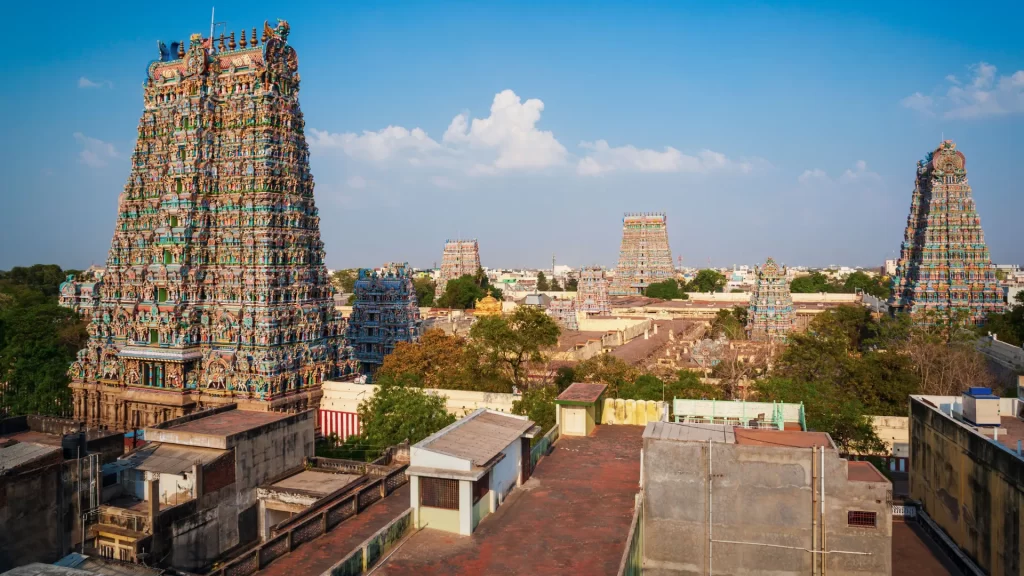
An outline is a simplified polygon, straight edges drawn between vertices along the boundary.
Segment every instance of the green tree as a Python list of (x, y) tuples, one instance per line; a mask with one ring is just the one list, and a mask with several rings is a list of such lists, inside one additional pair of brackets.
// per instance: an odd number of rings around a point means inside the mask
[(726, 284), (727, 280), (726, 276), (716, 270), (710, 269), (705, 269), (699, 271), (693, 280), (686, 284), (685, 292), (721, 292)]
[(445, 291), (436, 303), (437, 307), (459, 309), (471, 309), (475, 307), (475, 302), (485, 296), (488, 292), (477, 284), (476, 280), (473, 275), (465, 275), (458, 278), (448, 281), (445, 287)]
[(795, 278), (790, 284), (790, 291), (793, 293), (819, 293), (823, 292), (830, 293), (837, 291), (837, 287), (828, 280), (828, 278), (821, 273), (816, 271), (808, 275)]
[(552, 278), (550, 282), (550, 286), (549, 290), (552, 291), (563, 291), (563, 290), (558, 281), (556, 278)]
[(1004, 312), (996, 314), (989, 314), (984, 326), (978, 328), (978, 334), (983, 336), (990, 332), (996, 335), (999, 340), (1015, 346), (1020, 346), (1024, 341), (1024, 291), (1019, 291), (1013, 299), (1015, 303), (1011, 303)]
[(573, 291), (573, 292), (578, 290), (578, 278), (569, 278), (566, 283), (565, 290), (568, 291)]
[(546, 275), (540, 270), (537, 275), (536, 289), (541, 292), (550, 290), (550, 287)]
[(553, 384), (557, 389), (559, 393), (564, 392), (575, 380), (576, 376), (574, 368), (571, 366), (560, 366), (555, 373)]
[(509, 379), (522, 390), (525, 379), (525, 367), (528, 362), (544, 362), (543, 349), (556, 345), (560, 331), (557, 323), (540, 308), (522, 306), (518, 308), (510, 316), (493, 316), (481, 318), (472, 326), (470, 333), (471, 341), (478, 347), (487, 363), (494, 368), (503, 370)]
[(414, 287), (416, 292), (418, 305), (422, 307), (429, 307), (433, 306), (434, 302), (436, 288), (436, 284), (430, 277), (418, 277), (413, 280)]
[(41, 293), (45, 296), (57, 296), (60, 284), (66, 280), (67, 275), (75, 275), (78, 271), (70, 270), (64, 271), (56, 264), (37, 264), (27, 267), (15, 267), (8, 271), (0, 271), (0, 281), (5, 281), (11, 285), (22, 286)]
[(711, 326), (712, 336), (716, 338), (720, 335), (724, 334), (727, 339), (734, 340), (744, 340), (747, 338), (746, 331), (746, 309), (737, 306), (730, 310), (726, 309), (722, 309), (717, 312)]
[(722, 395), (719, 389), (711, 385), (703, 384), (695, 373), (685, 370), (680, 370), (676, 374), (674, 379), (665, 381), (652, 374), (642, 374), (630, 382), (623, 382), (617, 388), (615, 396), (619, 398), (639, 400), (671, 401), (675, 398), (704, 399), (720, 399)]
[(688, 297), (682, 289), (678, 281), (674, 277), (660, 282), (649, 284), (644, 291), (644, 295), (651, 298), (655, 298), (667, 300), (680, 299), (687, 299)]
[(411, 444), (418, 442), (455, 421), (455, 417), (447, 412), (445, 397), (427, 394), (419, 387), (416, 378), (408, 375), (404, 375), (398, 378), (387, 376), (379, 378), (377, 389), (373, 396), (359, 404), (358, 408), (362, 429), (359, 439), (361, 443), (380, 450), (407, 440)]
[(804, 404), (807, 429), (828, 433), (842, 452), (877, 453), (885, 450), (885, 446), (878, 437), (866, 412), (865, 407), (853, 393), (845, 391), (829, 383), (801, 381), (786, 378), (774, 377), (756, 382), (754, 389), (761, 401), (775, 401)]
[(332, 281), (333, 285), (343, 293), (350, 293), (354, 292), (354, 284), (358, 277), (358, 269), (344, 269), (333, 272)]
[(526, 416), (536, 424), (540, 426), (542, 431), (546, 433), (556, 424), (556, 407), (554, 402), (559, 393), (555, 386), (548, 385), (532, 387), (524, 391), (520, 399), (513, 402), (512, 413)]
[(879, 275), (871, 276), (861, 271), (857, 271), (848, 275), (843, 284), (843, 293), (856, 293), (858, 290), (884, 300), (889, 298), (890, 294), (889, 281), (883, 279)]

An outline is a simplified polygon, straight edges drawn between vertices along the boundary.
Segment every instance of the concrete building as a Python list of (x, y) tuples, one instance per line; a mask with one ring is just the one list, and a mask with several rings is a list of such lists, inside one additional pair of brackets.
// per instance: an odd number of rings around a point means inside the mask
[(407, 470), (410, 480), (410, 498), (416, 525), (470, 536), (482, 519), (497, 509), (512, 490), (528, 478), (530, 471), (530, 439), (541, 431), (527, 418), (480, 409), (414, 445), (410, 450), (410, 466)]
[(1020, 419), (1023, 405), (1019, 398), (988, 399), (984, 409), (990, 413), (998, 411), (999, 424), (976, 426), (969, 421), (970, 402), (979, 402), (976, 397), (965, 402), (965, 397), (913, 395), (910, 401), (910, 458), (909, 475), (910, 497), (921, 504), (922, 520), (949, 538), (967, 561), (988, 574), (1019, 574), (1024, 563), (1021, 552), (1022, 526), (1024, 522), (1024, 459), (1021, 454), (1024, 437), (1024, 422)]
[(101, 463), (116, 459), (124, 450), (123, 434), (99, 430), (86, 430), (76, 421), (40, 416), (20, 416), (0, 420), (0, 571), (33, 562), (55, 562), (81, 543), (81, 514), (95, 505), (100, 484)]
[(316, 413), (312, 410), (295, 414), (236, 410), (236, 405), (226, 405), (169, 421), (144, 431), (148, 444), (105, 466), (102, 503), (89, 518), (87, 525), (92, 553), (129, 562), (144, 558), (190, 572), (207, 567), (228, 550), (257, 540), (258, 522), (257, 487), (272, 478), (301, 465), (313, 452)]
[(891, 575), (891, 483), (867, 462), (850, 462), (840, 457), (829, 435), (818, 432), (743, 428), (732, 425), (652, 422), (644, 430), (641, 460), (643, 567), (644, 575), (768, 574)]
[(602, 421), (603, 395), (607, 385), (599, 383), (577, 383), (572, 384), (558, 396), (555, 401), (560, 434), (570, 436), (589, 436), (596, 424)]

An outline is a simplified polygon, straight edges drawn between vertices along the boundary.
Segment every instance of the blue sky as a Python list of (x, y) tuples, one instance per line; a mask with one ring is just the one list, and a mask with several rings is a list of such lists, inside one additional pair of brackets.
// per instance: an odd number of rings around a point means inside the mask
[[(392, 259), (427, 267), (438, 260), (446, 237), (478, 237), (485, 266), (543, 266), (551, 263), (615, 265), (623, 211), (667, 211), (672, 249), (688, 265), (758, 263), (770, 255), (789, 265), (876, 265), (899, 251), (917, 162), (945, 136), (962, 150), (993, 258), (997, 263), (1024, 263), (1024, 248), (1018, 230), (1024, 210), (1020, 167), (1024, 149), (1024, 3), (843, 3), (824, 10), (818, 3), (488, 2), (442, 3), (218, 2), (216, 18), (238, 32), (280, 17), (289, 20), (302, 78), (301, 97), (329, 267), (375, 266)], [(118, 195), (127, 177), (141, 105), (145, 66), (157, 56), (156, 41), (182, 40), (209, 29), (210, 3), (67, 3), (9, 9), (5, 63), (0, 101), (5, 114), (0, 156), (4, 177), (0, 269), (43, 261), (77, 268), (104, 262), (114, 226)]]

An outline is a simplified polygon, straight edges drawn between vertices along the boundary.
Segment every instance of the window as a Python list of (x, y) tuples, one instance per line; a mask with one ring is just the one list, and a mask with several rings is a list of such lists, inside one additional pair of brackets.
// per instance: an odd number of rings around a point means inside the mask
[(103, 557), (112, 559), (114, 556), (114, 549), (111, 545), (101, 544), (100, 547), (100, 555)]
[(848, 511), (848, 526), (859, 527), (874, 528), (878, 525), (876, 524), (876, 512), (859, 511)]
[(168, 265), (168, 264), (172, 264), (172, 256), (170, 251), (166, 249), (164, 250), (163, 251), (163, 264)]
[(158, 331), (157, 329), (150, 329), (150, 344), (156, 344), (159, 342), (159, 338)]
[(453, 510), (459, 510), (459, 480), (424, 477), (420, 477), (419, 481), (420, 503), (423, 506)]
[(168, 298), (167, 288), (159, 288), (158, 291), (158, 302), (166, 302)]
[(475, 504), (488, 494), (490, 490), (489, 471), (479, 479), (474, 482), (473, 489), (473, 503)]
[(177, 216), (170, 216), (169, 219), (169, 225), (172, 227), (177, 227), (178, 225), (178, 220)]

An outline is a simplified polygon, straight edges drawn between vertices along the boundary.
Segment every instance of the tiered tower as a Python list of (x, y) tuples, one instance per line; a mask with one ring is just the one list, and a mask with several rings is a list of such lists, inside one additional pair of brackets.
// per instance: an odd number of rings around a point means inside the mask
[(578, 283), (576, 300), (578, 310), (590, 316), (611, 314), (611, 308), (608, 294), (609, 284), (604, 269), (598, 266), (592, 266), (582, 268)]
[(303, 120), (298, 101), (299, 80), (296, 51), (288, 44), (289, 24), (281, 20), (274, 29), (264, 23), (262, 38), (230, 35), (229, 44), (193, 34), (189, 45), (159, 43), (159, 59), (150, 63), (144, 85), (144, 104), (131, 171), (118, 203), (118, 217), (102, 283), (100, 304), (91, 315), (90, 340), (70, 368), (76, 419), (121, 429), (151, 425), (188, 413), (203, 404), (234, 403), (251, 410), (299, 411), (319, 405), (321, 382), (347, 365), (342, 324), (334, 309), (314, 199)]
[(547, 308), (546, 313), (554, 319), (562, 329), (566, 330), (575, 331), (579, 329), (577, 315), (576, 299), (557, 299), (550, 302)]
[(474, 275), (480, 267), (479, 245), (476, 239), (471, 240), (447, 240), (444, 249), (440, 273), (436, 283), (435, 297), (439, 299), (444, 292), (447, 282), (465, 275)]
[(893, 282), (892, 309), (917, 314), (930, 311), (945, 315), (966, 313), (970, 322), (977, 325), (983, 324), (987, 314), (1003, 311), (1003, 301), (966, 174), (965, 158), (952, 141), (946, 140), (918, 164), (916, 183), (901, 252)]
[(755, 268), (756, 280), (754, 290), (751, 296), (748, 312), (747, 331), (750, 339), (756, 341), (771, 341), (784, 342), (795, 321), (795, 312), (789, 287), (786, 276), (786, 269), (777, 265), (770, 256), (763, 266)]
[(391, 353), (398, 342), (412, 342), (418, 339), (420, 317), (415, 288), (410, 270), (407, 263), (387, 263), (378, 273), (368, 269), (361, 269), (354, 287), (355, 299), (347, 330), (347, 339), (353, 351), (354, 358), (359, 361), (363, 372), (371, 377), (381, 365), (385, 356)]
[(663, 213), (643, 213), (641, 214), (626, 214), (623, 219), (623, 230), (619, 261), (610, 291), (611, 295), (627, 295), (642, 294), (649, 284), (666, 280), (675, 276), (667, 232), (667, 216)]

